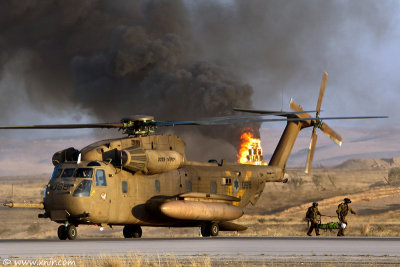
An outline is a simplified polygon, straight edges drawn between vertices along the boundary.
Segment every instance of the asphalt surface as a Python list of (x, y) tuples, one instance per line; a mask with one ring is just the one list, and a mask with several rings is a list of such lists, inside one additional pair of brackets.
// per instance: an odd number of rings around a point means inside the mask
[(341, 238), (313, 237), (309, 238), (301, 237), (219, 237), (215, 238), (191, 238), (169, 239), (94, 239), (84, 239), (71, 241), (49, 240), (0, 240), (0, 259), (17, 257), (22, 258), (55, 256), (59, 255), (72, 256), (94, 256), (107, 254), (116, 256), (137, 253), (155, 256), (169, 254), (177, 256), (192, 256), (207, 255), (211, 257), (237, 257), (238, 255), (247, 257), (268, 256), (306, 256), (315, 256), (378, 257), (388, 257), (400, 260), (400, 238), (383, 238), (375, 237), (357, 238), (347, 237)]

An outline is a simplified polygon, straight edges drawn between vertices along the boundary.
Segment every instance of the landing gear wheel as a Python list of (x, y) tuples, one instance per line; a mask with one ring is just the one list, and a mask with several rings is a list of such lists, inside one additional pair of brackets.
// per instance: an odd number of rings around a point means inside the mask
[(207, 228), (207, 224), (205, 224), (201, 226), (201, 233), (202, 237), (209, 237), (211, 234), (208, 227)]
[(201, 226), (201, 235), (204, 237), (214, 236), (218, 236), (219, 232), (219, 225), (217, 223), (213, 222), (207, 222)]
[(142, 230), (140, 226), (134, 226), (133, 237), (134, 238), (141, 238), (142, 234)]
[(66, 240), (68, 238), (67, 227), (66, 229), (65, 225), (60, 225), (57, 232), (58, 236), (60, 240)]
[(140, 226), (136, 225), (125, 225), (123, 229), (123, 234), (125, 238), (141, 238), (142, 234), (142, 230)]
[(77, 236), (77, 230), (75, 226), (73, 225), (68, 225), (67, 230), (67, 236), (69, 240), (75, 240)]
[(207, 222), (201, 226), (201, 235), (204, 237), (214, 236), (218, 236), (219, 230), (219, 225), (217, 223), (213, 222)]
[(210, 226), (210, 231), (209, 229), (211, 236), (218, 236), (219, 232), (219, 225), (216, 223), (211, 223)]
[(131, 230), (131, 226), (130, 225), (126, 225), (125, 227), (124, 225), (123, 232), (123, 236), (126, 238), (132, 238), (133, 236), (133, 234)]

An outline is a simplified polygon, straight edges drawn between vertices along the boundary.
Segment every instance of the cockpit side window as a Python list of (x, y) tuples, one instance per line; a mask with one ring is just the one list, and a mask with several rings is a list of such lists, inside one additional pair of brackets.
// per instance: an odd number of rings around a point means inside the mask
[(62, 173), (61, 177), (64, 178), (72, 177), (75, 169), (73, 168), (66, 168)]
[(92, 181), (90, 180), (83, 180), (76, 188), (73, 194), (74, 197), (86, 197), (90, 196), (91, 187)]
[(91, 168), (78, 168), (75, 173), (74, 176), (74, 177), (81, 178), (92, 178), (93, 174), (93, 169)]
[(56, 167), (53, 172), (51, 178), (52, 179), (59, 178), (62, 172), (62, 168), (58, 168)]
[(96, 177), (95, 175), (96, 182), (96, 186), (107, 186), (105, 174), (104, 170), (100, 169), (96, 170)]

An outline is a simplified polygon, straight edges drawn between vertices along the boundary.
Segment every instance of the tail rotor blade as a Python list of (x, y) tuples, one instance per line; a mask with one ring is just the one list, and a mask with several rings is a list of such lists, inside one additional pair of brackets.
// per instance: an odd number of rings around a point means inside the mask
[(319, 115), (322, 102), (322, 101), (324, 94), (325, 89), (328, 75), (326, 71), (325, 73), (324, 71), (323, 76), (320, 89), (319, 96), (317, 103), (316, 109), (317, 111), (317, 116)]
[(290, 101), (290, 109), (291, 109), (296, 112), (299, 112), (304, 111), (302, 107), (296, 103), (292, 98)]
[(319, 128), (327, 135), (339, 146), (343, 145), (342, 144), (342, 137), (325, 123), (322, 123), (321, 127)]
[(316, 128), (314, 127), (311, 138), (308, 155), (306, 165), (305, 173), (308, 174), (310, 173), (312, 162), (315, 150), (317, 139)]

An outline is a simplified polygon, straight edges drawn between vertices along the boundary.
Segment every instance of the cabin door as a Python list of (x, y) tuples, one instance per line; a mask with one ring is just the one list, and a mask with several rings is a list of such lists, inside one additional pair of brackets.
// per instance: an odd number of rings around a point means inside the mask
[(105, 223), (109, 221), (109, 216), (110, 206), (113, 200), (111, 194), (111, 190), (109, 190), (110, 186), (112, 187), (112, 181), (107, 180), (106, 173), (104, 169), (96, 169), (93, 178), (93, 187), (91, 195), (92, 205), (91, 211), (93, 217), (100, 223)]

